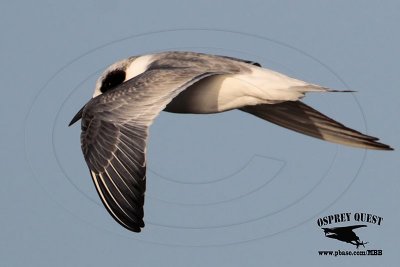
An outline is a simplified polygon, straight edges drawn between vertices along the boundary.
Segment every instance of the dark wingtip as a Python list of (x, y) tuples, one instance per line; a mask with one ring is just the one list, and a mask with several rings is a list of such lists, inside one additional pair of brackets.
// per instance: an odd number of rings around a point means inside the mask
[(390, 151), (394, 151), (395, 149), (389, 146), (388, 145), (386, 149), (385, 147), (385, 150)]
[(375, 150), (389, 151), (393, 151), (395, 149), (390, 146), (386, 144), (379, 142), (380, 141), (379, 138), (374, 137), (365, 135), (367, 138), (362, 142), (365, 147), (363, 147), (363, 148)]
[(68, 127), (72, 125), (76, 122), (82, 118), (82, 114), (85, 107), (84, 105), (77, 113), (73, 118), (68, 125)]
[(366, 143), (367, 145), (372, 146), (368, 148), (372, 149), (387, 151), (392, 151), (395, 149), (391, 147), (392, 146), (376, 141), (380, 139), (376, 138), (378, 139), (371, 139), (372, 142)]
[(136, 233), (140, 233), (142, 229), (139, 227), (143, 227), (145, 226), (141, 226), (137, 227), (127, 228), (129, 230)]
[(394, 151), (395, 149), (388, 145), (385, 146), (387, 146), (386, 149), (386, 150), (390, 151)]
[(393, 148), (388, 145), (382, 143), (376, 142), (374, 142), (372, 149), (387, 151), (394, 151), (394, 148)]

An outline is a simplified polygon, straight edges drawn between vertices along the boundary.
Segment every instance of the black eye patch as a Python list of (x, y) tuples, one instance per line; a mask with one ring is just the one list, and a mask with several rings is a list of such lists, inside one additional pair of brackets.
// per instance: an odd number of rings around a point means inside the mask
[(125, 71), (121, 70), (114, 70), (107, 74), (107, 75), (102, 82), (102, 84), (100, 90), (103, 94), (104, 93), (108, 91), (111, 90), (117, 86), (123, 83), (125, 79), (126, 75)]

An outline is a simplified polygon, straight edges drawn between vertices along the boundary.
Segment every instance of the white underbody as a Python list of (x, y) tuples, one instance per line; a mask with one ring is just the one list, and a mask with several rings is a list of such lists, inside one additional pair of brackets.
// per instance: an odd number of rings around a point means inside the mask
[(188, 88), (172, 100), (164, 111), (179, 113), (217, 113), (250, 105), (265, 104), (274, 104), (286, 101), (296, 101), (303, 97), (305, 92), (312, 91), (325, 91), (324, 88), (291, 78), (282, 74), (266, 69), (255, 66), (250, 66), (251, 69), (250, 73), (227, 75), (217, 75), (206, 78), (196, 83)]
[(294, 101), (303, 97), (304, 88), (301, 90), (295, 89), (307, 85), (305, 82), (299, 81), (259, 67), (254, 67), (252, 73), (246, 74), (222, 75), (211, 76), (200, 81), (188, 88), (175, 98), (167, 107), (165, 111), (180, 113), (212, 113), (221, 112), (250, 105), (279, 103), (285, 101)]
[[(296, 101), (303, 97), (305, 92), (314, 91), (327, 91), (322, 87), (301, 81), (271, 70), (243, 63), (238, 61), (237, 64), (244, 64), (251, 70), (245, 73), (222, 75), (218, 75), (207, 77), (192, 85), (171, 101), (164, 111), (179, 113), (212, 113), (221, 112), (250, 105), (265, 104), (273, 104), (285, 101)], [(152, 55), (145, 55), (137, 58), (133, 61), (127, 70), (126, 80), (130, 79), (144, 72), (153, 60)], [(96, 90), (94, 96), (100, 94)]]

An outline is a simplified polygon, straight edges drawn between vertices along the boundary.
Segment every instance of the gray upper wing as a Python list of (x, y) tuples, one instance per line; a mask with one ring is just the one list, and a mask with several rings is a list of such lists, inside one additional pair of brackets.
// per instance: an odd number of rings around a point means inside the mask
[(82, 114), (82, 124), (81, 143), (83, 154), (91, 173), (94, 183), (103, 203), (114, 219), (127, 229), (138, 232), (144, 227), (143, 216), (143, 210), (146, 174), (146, 145), (148, 134), (148, 129), (154, 119), (176, 95), (194, 83), (208, 76), (221, 74), (232, 73), (239, 71), (234, 65), (225, 68), (219, 64), (208, 66), (205, 61), (201, 62), (197, 59), (192, 62), (183, 60), (176, 62), (177, 58), (163, 59), (152, 64), (147, 71), (132, 79), (122, 84), (115, 89), (93, 99), (86, 104)]
[(351, 229), (355, 229), (365, 227), (367, 227), (367, 225), (356, 225), (352, 226), (348, 226), (345, 228)]
[(281, 126), (303, 134), (331, 142), (356, 147), (381, 150), (393, 150), (391, 147), (385, 144), (378, 142), (379, 139), (375, 137), (366, 135), (353, 129), (349, 128), (342, 124), (330, 118), (300, 101), (288, 101), (272, 105), (263, 104), (252, 106), (247, 106), (239, 109), (243, 111)]
[(252, 65), (256, 66), (261, 67), (261, 64), (257, 62), (250, 60), (245, 60), (233, 57), (227, 56), (221, 56), (221, 57), (237, 61)]

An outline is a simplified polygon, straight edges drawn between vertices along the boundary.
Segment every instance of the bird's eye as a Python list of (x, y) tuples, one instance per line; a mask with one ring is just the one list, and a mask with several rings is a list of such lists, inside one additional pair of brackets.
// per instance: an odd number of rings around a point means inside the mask
[(123, 83), (125, 79), (126, 75), (125, 71), (121, 70), (114, 70), (107, 74), (107, 75), (102, 82), (102, 84), (100, 90), (103, 94), (104, 93), (110, 90)]

